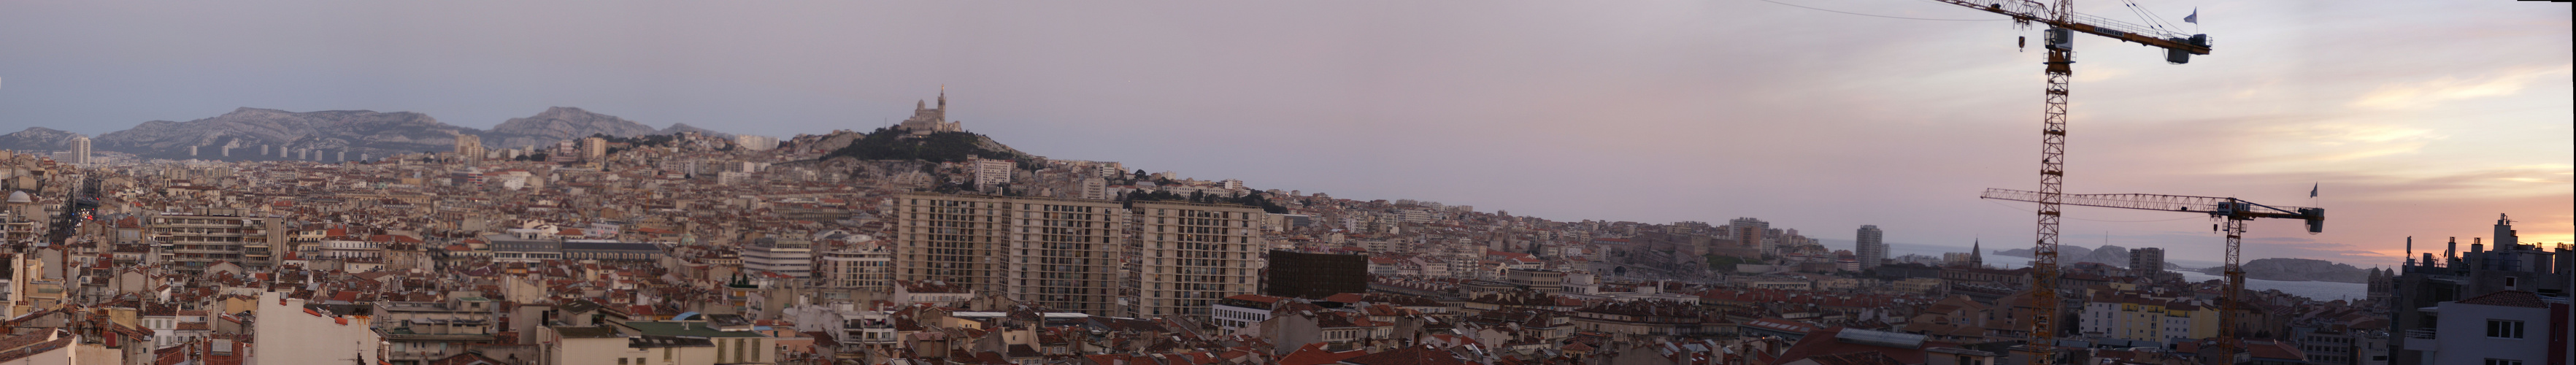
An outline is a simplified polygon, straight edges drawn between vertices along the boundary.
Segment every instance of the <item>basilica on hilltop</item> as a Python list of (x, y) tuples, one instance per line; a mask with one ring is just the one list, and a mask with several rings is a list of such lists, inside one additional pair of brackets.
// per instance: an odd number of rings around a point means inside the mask
[(930, 108), (927, 102), (917, 101), (916, 109), (914, 115), (901, 123), (899, 127), (909, 132), (909, 136), (916, 137), (924, 136), (939, 132), (965, 132), (960, 121), (949, 121), (945, 116), (948, 108), (943, 85), (937, 100), (937, 108)]

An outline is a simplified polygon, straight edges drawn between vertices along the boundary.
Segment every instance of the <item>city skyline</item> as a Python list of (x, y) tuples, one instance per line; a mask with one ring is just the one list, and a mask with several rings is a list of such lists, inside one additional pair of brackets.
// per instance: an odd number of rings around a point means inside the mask
[[(581, 107), (653, 125), (686, 123), (725, 132), (778, 136), (873, 128), (903, 119), (903, 109), (947, 84), (969, 129), (1042, 156), (1128, 163), (1148, 170), (1364, 199), (1420, 199), (1564, 220), (1598, 219), (1662, 223), (1752, 217), (1821, 234), (1874, 224), (1898, 233), (1887, 242), (1959, 244), (1981, 238), (1997, 250), (2028, 246), (2028, 207), (1975, 200), (1983, 187), (2028, 189), (2038, 112), (2036, 52), (2014, 53), (2010, 37), (2035, 35), (1996, 21), (1934, 21), (1869, 18), (1754, 2), (1586, 4), (1467, 3), (1243, 5), (1122, 3), (991, 6), (922, 3), (749, 6), (550, 4), (286, 4), (34, 4), (0, 18), (0, 89), (0, 132), (39, 126), (95, 135), (146, 121), (209, 118), (236, 107), (423, 112), (453, 125), (482, 128), (558, 105)], [(2326, 234), (2303, 235), (2288, 221), (2255, 224), (2248, 256), (2321, 258), (2363, 266), (2394, 265), (2404, 238), (2475, 237), (2498, 212), (2521, 219), (2526, 242), (2571, 242), (2569, 56), (2566, 13), (2524, 11), (2539, 4), (2333, 4), (2218, 2), (2198, 8), (2217, 51), (2171, 67), (2151, 48), (2086, 38), (2076, 76), (2069, 192), (2234, 196), (2262, 203), (2329, 208)], [(2220, 243), (2196, 217), (2074, 208), (2066, 232), (2108, 232), (2113, 245), (2171, 247), (2181, 261)], [(1937, 4), (1806, 1), (1799, 5), (1894, 16), (1992, 20), (1993, 15)], [(2409, 50), (2357, 39), (2409, 39)], [(2159, 3), (2154, 10), (2177, 19), (2187, 8)], [(2105, 15), (2121, 9), (2095, 3), (2082, 11)], [(620, 20), (558, 19), (593, 12)]]

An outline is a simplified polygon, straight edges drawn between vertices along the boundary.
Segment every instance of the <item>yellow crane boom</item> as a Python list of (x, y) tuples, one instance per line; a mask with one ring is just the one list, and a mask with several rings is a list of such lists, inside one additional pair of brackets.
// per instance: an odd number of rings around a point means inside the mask
[[(2031, 193), (2030, 201), (2037, 203), (2035, 211), (2037, 225), (2032, 264), (2034, 278), (2030, 297), (2040, 315), (2028, 323), (2035, 343), (2029, 348), (2036, 353), (2036, 361), (2044, 363), (2059, 362), (2053, 347), (2062, 305), (2057, 287), (2058, 251), (2063, 187), (2068, 100), (2074, 56), (2072, 46), (2075, 33), (2091, 34), (2166, 49), (2168, 63), (2187, 64), (2191, 55), (2205, 55), (2210, 52), (2209, 37), (2203, 34), (2189, 35), (2072, 12), (2072, 0), (2056, 0), (2045, 3), (2035, 0), (1934, 0), (2011, 17), (2019, 25), (2044, 24), (2048, 26), (2043, 46), (2047, 51), (2044, 66), (2047, 85), (2044, 94), (2040, 190)], [(2235, 347), (2225, 347), (2219, 350), (2231, 354)]]

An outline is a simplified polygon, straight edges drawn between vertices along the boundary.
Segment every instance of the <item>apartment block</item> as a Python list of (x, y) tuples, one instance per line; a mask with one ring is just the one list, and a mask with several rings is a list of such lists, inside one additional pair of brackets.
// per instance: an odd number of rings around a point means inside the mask
[(864, 292), (890, 292), (893, 275), (893, 253), (882, 245), (869, 243), (847, 247), (823, 250), (815, 262), (816, 277), (823, 280), (819, 284), (830, 288), (859, 289)]
[(1209, 318), (1211, 305), (1228, 296), (1259, 293), (1259, 273), (1267, 263), (1259, 256), (1267, 247), (1257, 234), (1257, 223), (1264, 211), (1250, 206), (1167, 202), (1135, 202), (1132, 208), (1137, 215), (1139, 254), (1134, 275), (1137, 279), (1129, 315), (1140, 317), (1186, 317), (1204, 324)]
[(1057, 309), (1103, 315), (1112, 314), (1118, 296), (1121, 205), (1115, 202), (1065, 199), (912, 193), (896, 197), (897, 231), (894, 237), (896, 270), (895, 279), (913, 281), (935, 280), (977, 291), (998, 291), (1017, 301)]
[(173, 268), (183, 272), (201, 272), (208, 266), (220, 262), (238, 263), (246, 267), (263, 269), (275, 264), (273, 242), (285, 242), (285, 232), (275, 218), (250, 216), (248, 211), (233, 209), (209, 209), (202, 213), (155, 213), (146, 220), (146, 229), (164, 262), (173, 263)]
[(773, 273), (788, 278), (807, 278), (812, 276), (815, 261), (811, 242), (800, 239), (783, 239), (771, 237), (763, 237), (755, 240), (741, 250), (744, 271), (749, 274)]

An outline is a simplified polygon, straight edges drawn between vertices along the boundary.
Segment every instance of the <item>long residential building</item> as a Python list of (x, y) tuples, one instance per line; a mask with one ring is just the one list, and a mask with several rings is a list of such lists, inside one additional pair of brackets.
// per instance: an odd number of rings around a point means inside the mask
[(275, 264), (271, 243), (284, 241), (284, 231), (275, 218), (249, 215), (247, 211), (235, 209), (211, 209), (203, 214), (191, 213), (158, 213), (151, 216), (146, 225), (151, 237), (166, 262), (174, 263), (174, 268), (184, 272), (199, 272), (218, 262), (240, 263), (244, 266), (263, 269)]
[(1112, 315), (1118, 297), (1119, 261), (1116, 255), (1120, 236), (1118, 218), (1124, 215), (1117, 202), (1066, 199), (913, 193), (896, 196), (897, 230), (894, 234), (896, 279), (911, 281), (935, 280), (977, 291), (998, 291), (1017, 301), (1058, 309), (1100, 315)]
[(1184, 317), (1204, 323), (1209, 319), (1211, 305), (1228, 296), (1259, 293), (1257, 274), (1267, 265), (1259, 255), (1267, 247), (1257, 234), (1255, 222), (1265, 212), (1250, 206), (1167, 202), (1136, 202), (1133, 206), (1140, 226), (1136, 233), (1140, 247), (1135, 274), (1137, 281), (1129, 317)]

